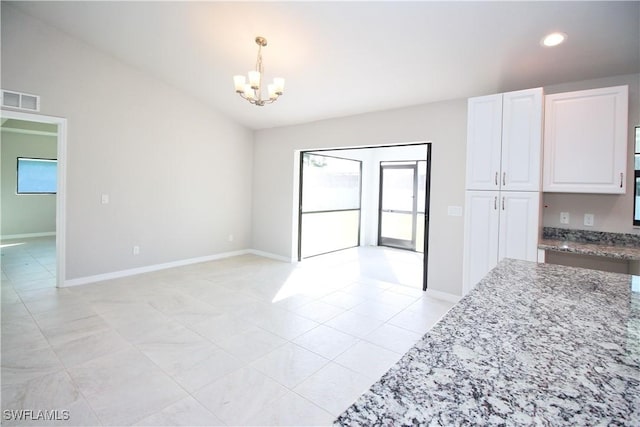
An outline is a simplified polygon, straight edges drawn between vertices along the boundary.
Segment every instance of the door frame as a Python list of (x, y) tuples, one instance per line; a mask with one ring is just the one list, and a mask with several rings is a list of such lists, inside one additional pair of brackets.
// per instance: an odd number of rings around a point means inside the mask
[(56, 287), (63, 287), (66, 275), (65, 267), (66, 251), (66, 169), (67, 160), (66, 158), (67, 148), (67, 119), (59, 117), (2, 109), (0, 109), (0, 117), (3, 119), (12, 119), (51, 124), (57, 125), (57, 179), (56, 202)]
[[(303, 154), (309, 152), (337, 151), (350, 150), (416, 146), (424, 146), (426, 153), (425, 216), (423, 259), (423, 267), (422, 290), (426, 291), (428, 287), (428, 266), (429, 226), (430, 189), (431, 175), (432, 141), (426, 140), (423, 142), (413, 142), (392, 144), (332, 147), (299, 149), (295, 151), (294, 163), (297, 163), (298, 170), (297, 179), (297, 189), (294, 185), (293, 198), (298, 197), (298, 204), (297, 209), (294, 202), (294, 217), (299, 219), (301, 202), (300, 195), (300, 164)], [(294, 241), (298, 247), (293, 249), (293, 253), (298, 253), (300, 249), (299, 241), (300, 229), (297, 230), (298, 236)], [(297, 225), (299, 223), (294, 219)]]
[(426, 163), (425, 180), (426, 178), (425, 187), (424, 226), (423, 252), (424, 256), (423, 275), (423, 291), (426, 291), (427, 287), (428, 261), (429, 233), (430, 203), (430, 199), (431, 191), (430, 193), (431, 175), (431, 163), (432, 147), (431, 143), (427, 143), (427, 150)]

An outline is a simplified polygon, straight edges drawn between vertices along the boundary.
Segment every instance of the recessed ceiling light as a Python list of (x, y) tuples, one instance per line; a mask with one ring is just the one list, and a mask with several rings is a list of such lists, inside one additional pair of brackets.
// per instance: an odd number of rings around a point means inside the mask
[(567, 36), (565, 33), (559, 32), (555, 32), (549, 34), (542, 39), (541, 43), (543, 46), (550, 47), (556, 46), (562, 43), (566, 40)]

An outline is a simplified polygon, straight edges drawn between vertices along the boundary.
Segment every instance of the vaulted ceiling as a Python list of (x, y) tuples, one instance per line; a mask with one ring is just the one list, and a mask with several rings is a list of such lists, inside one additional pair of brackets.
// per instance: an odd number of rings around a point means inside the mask
[[(13, 6), (64, 31), (75, 37), (196, 97), (242, 124), (253, 129), (267, 128), (412, 105), (579, 80), (640, 72), (640, 2), (581, 2), (577, 1), (489, 2), (400, 2), (11, 2)], [(267, 37), (268, 45), (263, 51), (266, 79), (286, 77), (285, 94), (274, 104), (263, 107), (251, 106), (234, 92), (232, 78), (234, 74), (244, 74), (254, 67), (257, 49), (254, 39), (258, 34)], [(555, 49), (540, 46), (541, 38), (551, 30), (568, 33), (568, 40)]]

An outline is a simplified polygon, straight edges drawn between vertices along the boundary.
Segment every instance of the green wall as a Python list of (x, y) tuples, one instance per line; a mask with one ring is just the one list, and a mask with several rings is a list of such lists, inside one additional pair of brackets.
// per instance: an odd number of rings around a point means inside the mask
[(14, 132), (3, 127), (1, 134), (1, 205), (1, 237), (39, 233), (53, 233), (56, 229), (56, 195), (16, 195), (16, 170), (18, 157), (48, 158), (55, 159), (57, 155), (57, 141), (55, 136)]

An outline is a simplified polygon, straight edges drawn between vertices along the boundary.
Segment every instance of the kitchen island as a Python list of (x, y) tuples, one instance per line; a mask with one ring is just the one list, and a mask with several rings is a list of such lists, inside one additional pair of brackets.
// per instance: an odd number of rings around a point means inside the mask
[(335, 425), (391, 425), (640, 425), (640, 290), (634, 276), (555, 265), (505, 259), (453, 308), (390, 370), (335, 421)]

